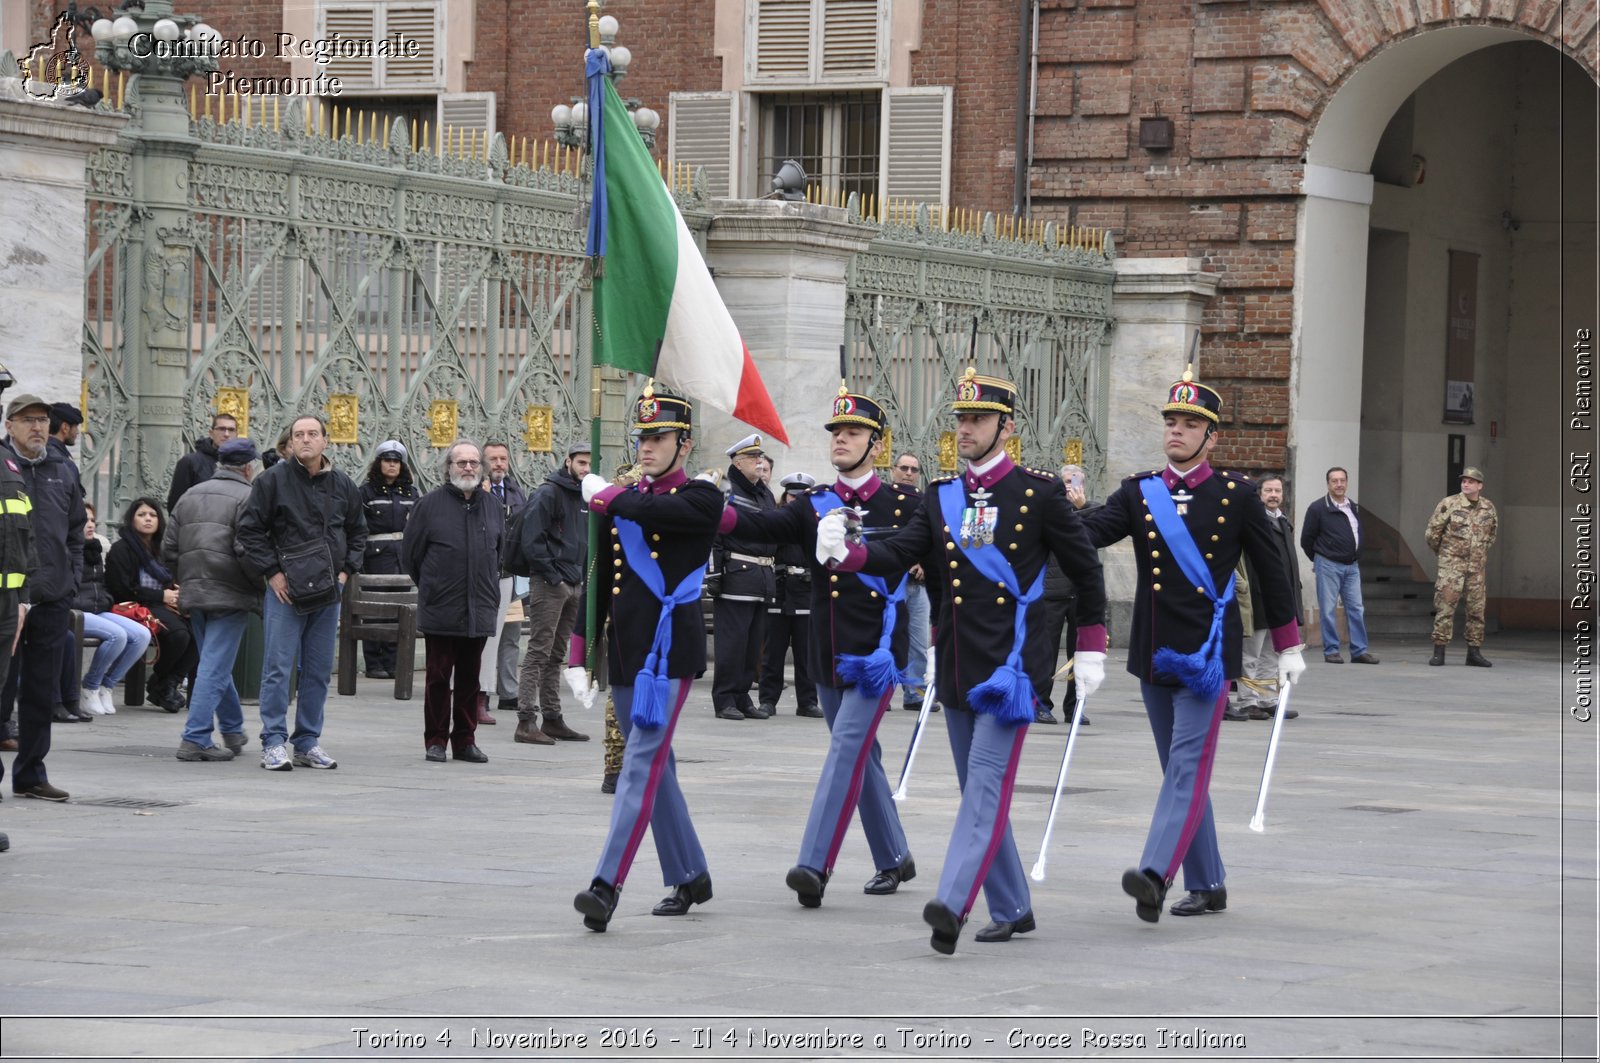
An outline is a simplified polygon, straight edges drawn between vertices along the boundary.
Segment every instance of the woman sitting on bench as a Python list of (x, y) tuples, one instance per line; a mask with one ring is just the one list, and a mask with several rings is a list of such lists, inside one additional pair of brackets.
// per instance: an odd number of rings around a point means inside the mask
[(159, 503), (149, 497), (136, 499), (128, 509), (117, 542), (112, 545), (106, 560), (106, 581), (111, 594), (119, 602), (131, 601), (146, 606), (164, 628), (157, 636), (158, 656), (148, 683), (148, 698), (170, 713), (182, 712), (188, 702), (180, 688), (183, 681), (194, 669), (199, 659), (190, 628), (178, 611), (179, 591), (171, 572), (159, 562), (166, 520)]
[[(107, 540), (96, 534), (96, 512), (92, 503), (85, 502), (88, 517), (84, 534), (84, 558), (83, 575), (74, 605), (83, 615), (84, 638), (97, 638), (99, 643), (82, 678), (81, 708), (94, 715), (107, 715), (116, 713), (113, 697), (115, 688), (142, 657), (149, 646), (151, 634), (143, 624), (112, 612), (114, 600), (106, 584), (105, 554), (110, 548)], [(71, 666), (76, 669), (77, 657), (74, 653)]]

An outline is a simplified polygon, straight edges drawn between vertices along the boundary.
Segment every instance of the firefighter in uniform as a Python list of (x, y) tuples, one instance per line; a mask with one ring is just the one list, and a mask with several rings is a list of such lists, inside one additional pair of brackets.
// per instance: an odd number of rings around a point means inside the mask
[(1059, 479), (1050, 473), (1013, 465), (1004, 447), (1015, 431), (1016, 386), (1005, 380), (978, 375), (970, 366), (956, 388), (957, 450), (968, 465), (962, 475), (935, 481), (911, 521), (895, 535), (866, 544), (847, 542), (844, 512), (830, 513), (818, 528), (818, 558), (836, 562), (836, 573), (860, 571), (895, 577), (913, 563), (923, 563), (936, 609), (937, 700), (942, 703), (962, 796), (936, 897), (923, 908), (935, 951), (953, 954), (961, 929), (983, 888), (991, 921), (976, 937), (981, 942), (1001, 942), (1036, 928), (1027, 882), (1008, 822), (1010, 801), (1027, 726), (1034, 720), (1033, 693), (1024, 662), (1028, 607), (1041, 596), (1046, 557), (1053, 554), (1078, 588), (1077, 679), (1091, 694), (1104, 677), (1105, 599), (1100, 562)]
[[(809, 667), (809, 634), (812, 579), (810, 552), (793, 543), (781, 543), (775, 554), (777, 596), (767, 611), (765, 658), (759, 681), (759, 710), (765, 717), (774, 715), (784, 687), (785, 662), (792, 646), (795, 696), (797, 704), (796, 716), (822, 718), (824, 714), (818, 704), (816, 689)], [(784, 492), (782, 506), (800, 501), (815, 484), (815, 478), (802, 472), (784, 476), (780, 482)]]
[[(764, 719), (768, 716), (751, 700), (750, 693), (756, 681), (762, 653), (767, 605), (775, 599), (775, 543), (736, 535), (724, 535), (717, 538), (712, 554), (710, 579), (713, 589), (714, 664), (712, 701), (718, 719)], [(745, 503), (761, 511), (777, 509), (770, 491), (758, 478), (757, 465), (765, 457), (760, 434), (751, 434), (726, 450), (731, 462), (726, 475), (725, 487), (730, 505)]]
[[(803, 907), (819, 907), (849, 824), (858, 807), (876, 872), (863, 891), (874, 896), (891, 894), (917, 873), (884, 773), (876, 732), (904, 668), (909, 645), (908, 612), (904, 605), (907, 566), (878, 576), (830, 572), (816, 560), (811, 576), (811, 672), (830, 732), (830, 743), (804, 832), (797, 864), (785, 879)], [(825, 428), (832, 433), (831, 458), (839, 477), (834, 484), (813, 487), (803, 498), (768, 514), (731, 504), (723, 516), (723, 531), (801, 546), (810, 558), (817, 555), (817, 529), (825, 513), (847, 510), (867, 528), (896, 528), (910, 519), (917, 502), (883, 482), (874, 471), (875, 460), (882, 450), (884, 414), (876, 402), (841, 388)]]
[(1168, 890), (1181, 865), (1188, 895), (1170, 909), (1174, 915), (1189, 916), (1226, 909), (1224, 875), (1207, 791), (1230, 680), (1241, 676), (1242, 627), (1233, 578), (1242, 552), (1251, 558), (1259, 580), (1250, 592), (1263, 603), (1279, 660), (1279, 682), (1292, 683), (1304, 670), (1293, 596), (1265, 509), (1252, 483), (1240, 475), (1212, 470), (1204, 455), (1220, 421), (1221, 395), (1186, 373), (1170, 387), (1163, 410), (1166, 467), (1126, 478), (1101, 508), (1083, 517), (1095, 546), (1103, 548), (1130, 536), (1134, 541), (1138, 573), (1127, 669), (1138, 678), (1164, 776), (1140, 864), (1123, 872), (1122, 889), (1135, 899), (1138, 918), (1156, 923)]
[[(31, 504), (25, 482), (11, 459), (0, 460), (0, 676), (8, 671), (11, 663), (13, 642), (23, 619), (29, 599), (28, 581), (37, 569), (37, 557), (32, 535)], [(0, 853), (10, 848), (9, 838), (0, 832)], [(49, 718), (46, 713), (44, 725), (48, 731)]]
[(594, 579), (601, 608), (609, 612), (608, 666), (616, 717), (627, 740), (608, 833), (591, 885), (574, 898), (587, 928), (604, 933), (647, 826), (652, 832), (665, 884), (673, 891), (652, 909), (654, 915), (677, 916), (712, 898), (708, 865), (677, 781), (671, 746), (674, 727), (694, 679), (706, 669), (705, 634), (700, 599), (706, 562), (724, 505), (723, 495), (712, 483), (685, 477), (684, 465), (692, 449), (691, 405), (684, 399), (647, 388), (634, 407), (639, 459), (644, 478), (632, 488), (624, 489), (591, 472), (582, 481), (583, 498), (601, 519)]

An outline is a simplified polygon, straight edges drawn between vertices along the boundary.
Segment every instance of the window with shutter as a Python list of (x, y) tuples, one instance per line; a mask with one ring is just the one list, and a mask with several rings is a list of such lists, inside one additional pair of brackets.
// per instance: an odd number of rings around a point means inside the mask
[(887, 67), (882, 28), (888, 24), (888, 0), (747, 0), (747, 60), (746, 81), (752, 84), (811, 85), (848, 84), (885, 80)]
[(328, 75), (339, 77), (345, 90), (409, 92), (443, 89), (443, 3), (408, 0), (404, 2), (326, 0), (318, 5), (318, 34), (324, 39), (336, 38), (356, 43), (355, 55), (333, 57), (326, 67)]
[(730, 92), (673, 92), (669, 98), (668, 141), (668, 159), (670, 166), (687, 165), (693, 170), (704, 169), (710, 196), (727, 197), (736, 195), (738, 176), (736, 162), (737, 126), (737, 109), (734, 94)]
[(884, 198), (945, 206), (949, 199), (949, 166), (952, 112), (952, 90), (948, 87), (892, 88), (884, 92), (884, 136), (882, 186)]
[(473, 92), (469, 93), (443, 93), (438, 98), (436, 126), (448, 133), (457, 130), (466, 130), (485, 144), (495, 134), (496, 96), (491, 92)]

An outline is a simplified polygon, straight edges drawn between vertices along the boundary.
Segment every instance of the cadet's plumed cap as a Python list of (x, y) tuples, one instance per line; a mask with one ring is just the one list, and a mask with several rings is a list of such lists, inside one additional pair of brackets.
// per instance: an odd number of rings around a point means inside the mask
[(648, 383), (635, 405), (633, 429), (641, 436), (659, 434), (671, 431), (692, 431), (692, 407), (687, 399), (655, 390), (653, 380)]
[(761, 435), (757, 433), (753, 433), (737, 442), (727, 449), (726, 454), (731, 458), (742, 456), (764, 456), (763, 443)]
[(1478, 467), (1472, 466), (1468, 466), (1461, 472), (1461, 478), (1466, 479), (1473, 479), (1481, 484), (1486, 482), (1483, 472)]
[(1008, 415), (1014, 413), (1017, 388), (1014, 384), (1001, 378), (978, 375), (974, 367), (969, 366), (957, 384), (955, 400), (952, 404), (952, 410), (957, 413), (974, 413), (997, 412)]
[(1170, 386), (1166, 405), (1162, 406), (1161, 414), (1180, 413), (1195, 414), (1216, 424), (1220, 423), (1221, 397), (1215, 390), (1193, 379), (1192, 366), (1186, 368), (1181, 379)]
[(224, 442), (218, 449), (218, 461), (224, 465), (243, 466), (256, 461), (260, 456), (256, 445), (247, 437), (237, 437)]
[(389, 455), (395, 455), (402, 461), (407, 460), (407, 449), (398, 441), (393, 439), (384, 441), (378, 445), (376, 452), (379, 458)]
[(830, 431), (842, 425), (860, 425), (878, 433), (883, 431), (885, 420), (884, 412), (879, 404), (866, 396), (849, 392), (846, 386), (842, 384), (834, 401), (830, 418), (823, 426)]
[(780, 480), (780, 484), (786, 493), (797, 493), (806, 491), (815, 486), (816, 482), (815, 478), (803, 472), (796, 472), (785, 476)]
[(48, 413), (50, 404), (45, 403), (43, 399), (31, 393), (19, 393), (7, 404), (5, 417), (9, 420), (14, 418), (23, 410), (33, 406), (39, 406)]
[(592, 454), (592, 449), (591, 444), (586, 440), (575, 440), (569, 444), (567, 451), (567, 456), (570, 457), (580, 454)]
[(50, 416), (63, 423), (74, 426), (81, 425), (84, 419), (80, 409), (70, 404), (62, 402), (52, 403), (49, 409)]

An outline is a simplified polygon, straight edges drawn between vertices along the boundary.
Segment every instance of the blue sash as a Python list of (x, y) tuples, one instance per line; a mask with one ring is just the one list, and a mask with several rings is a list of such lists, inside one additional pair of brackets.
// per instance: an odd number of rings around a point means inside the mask
[(672, 616), (676, 607), (700, 600), (705, 571), (704, 563), (692, 569), (670, 595), (666, 593), (664, 576), (656, 559), (652, 557), (641, 527), (635, 522), (620, 517), (613, 519), (620, 542), (631, 569), (662, 604), (652, 642), (643, 667), (635, 678), (631, 716), (634, 724), (649, 729), (659, 728), (665, 723), (670, 684), (666, 672), (672, 640)]
[[(1035, 716), (1033, 687), (1024, 667), (1022, 657), (1026, 636), (1026, 616), (1029, 606), (1042, 595), (1046, 565), (1042, 565), (1027, 593), (1022, 592), (1014, 569), (1001, 550), (992, 545), (974, 544), (966, 549), (958, 544), (957, 548), (987, 578), (1003, 585), (1016, 599), (1013, 646), (1005, 662), (990, 677), (967, 692), (967, 700), (975, 711), (989, 714), (1006, 723), (1021, 724), (1032, 722)], [(938, 492), (943, 521), (946, 527), (959, 528), (966, 498), (963, 482), (958, 478), (941, 485)]]
[(1217, 594), (1212, 576), (1189, 532), (1176, 510), (1169, 491), (1160, 475), (1142, 479), (1140, 487), (1156, 526), (1182, 571), (1189, 581), (1202, 589), (1213, 604), (1213, 615), (1206, 641), (1194, 654), (1181, 654), (1170, 647), (1160, 647), (1155, 650), (1152, 663), (1156, 669), (1176, 676), (1184, 685), (1200, 697), (1215, 700), (1227, 681), (1222, 656), (1223, 631), (1226, 609), (1235, 597), (1236, 574), (1231, 575), (1222, 595)]
[[(858, 571), (857, 576), (868, 589), (880, 595), (886, 602), (878, 648), (868, 655), (839, 654), (835, 664), (841, 680), (856, 686), (859, 692), (876, 699), (894, 685), (914, 681), (899, 671), (890, 648), (897, 619), (897, 605), (903, 601), (908, 576), (903, 574), (898, 586), (891, 592), (882, 577)], [(835, 509), (842, 508), (843, 503), (834, 492), (814, 492), (809, 496), (818, 518)]]

